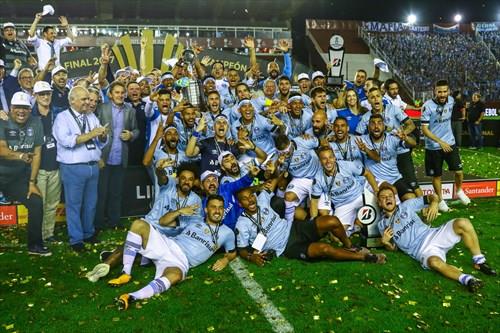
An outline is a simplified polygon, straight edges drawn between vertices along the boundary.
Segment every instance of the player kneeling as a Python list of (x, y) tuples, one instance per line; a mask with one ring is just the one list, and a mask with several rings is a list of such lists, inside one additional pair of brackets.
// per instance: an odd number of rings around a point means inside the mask
[(408, 200), (396, 206), (396, 189), (387, 183), (383, 183), (379, 188), (378, 197), (378, 202), (384, 214), (383, 218), (378, 225), (379, 231), (383, 235), (382, 242), (388, 250), (394, 250), (398, 248), (420, 262), (424, 269), (432, 269), (450, 279), (457, 280), (462, 284), (468, 287), (469, 291), (474, 292), (483, 285), (482, 281), (468, 274), (464, 274), (456, 267), (446, 263), (446, 253), (462, 240), (473, 255), (472, 259), (474, 268), (488, 275), (497, 275), (496, 271), (489, 267), (484, 256), (481, 252), (477, 235), (470, 221), (465, 218), (458, 218), (451, 220), (437, 228), (432, 228), (424, 223), (416, 213), (428, 205), (427, 218), (429, 222), (437, 217), (439, 198), (433, 194), (426, 197), (421, 197)]

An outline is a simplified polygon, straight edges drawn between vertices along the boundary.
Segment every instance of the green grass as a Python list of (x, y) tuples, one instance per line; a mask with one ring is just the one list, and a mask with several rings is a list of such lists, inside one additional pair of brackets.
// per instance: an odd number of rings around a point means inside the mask
[[(110, 230), (103, 235), (104, 242), (81, 255), (72, 253), (66, 244), (52, 246), (53, 256), (45, 258), (29, 257), (25, 250), (25, 229), (0, 229), (0, 249), (0, 332), (241, 332), (271, 332), (271, 327), (230, 270), (214, 273), (209, 268), (216, 258), (190, 271), (188, 279), (160, 296), (141, 303), (135, 303), (128, 312), (117, 312), (113, 299), (122, 293), (139, 289), (153, 278), (154, 267), (134, 267), (133, 282), (119, 289), (107, 287), (105, 278), (95, 284), (88, 282), (83, 275), (98, 262), (98, 251), (118, 246), (123, 243), (124, 232)], [(269, 298), (298, 332), (395, 332), (414, 331), (445, 332), (497, 332), (500, 325), (498, 303), (500, 288), (498, 277), (482, 277), (486, 284), (479, 294), (472, 295), (463, 287), (432, 272), (423, 270), (418, 263), (400, 252), (387, 253), (388, 262), (385, 266), (350, 262), (321, 262), (309, 263), (278, 258), (263, 268), (248, 265), (253, 277), (263, 288)], [(461, 216), (470, 218), (478, 232), (482, 248), (493, 267), (500, 267), (498, 247), (500, 198), (475, 200), (469, 208), (457, 204), (451, 213), (441, 216), (434, 224), (439, 225), (452, 218)], [(496, 150), (490, 148), (480, 152), (463, 149), (462, 154), (466, 172), (485, 177), (498, 177), (500, 159)], [(449, 262), (463, 268), (464, 272), (471, 272), (470, 253), (460, 244), (447, 254)], [(414, 157), (416, 164), (422, 163), (422, 150), (416, 150)], [(57, 233), (64, 237), (66, 230), (59, 224)], [(111, 277), (120, 273), (118, 268), (110, 272)]]

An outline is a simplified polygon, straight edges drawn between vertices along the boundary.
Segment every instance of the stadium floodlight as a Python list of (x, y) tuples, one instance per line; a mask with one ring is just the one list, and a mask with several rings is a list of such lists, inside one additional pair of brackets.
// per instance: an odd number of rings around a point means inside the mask
[(454, 21), (457, 23), (459, 23), (462, 19), (462, 15), (460, 14), (456, 14), (454, 17)]
[(415, 24), (417, 20), (417, 18), (415, 14), (411, 14), (407, 16), (407, 23), (410, 24)]

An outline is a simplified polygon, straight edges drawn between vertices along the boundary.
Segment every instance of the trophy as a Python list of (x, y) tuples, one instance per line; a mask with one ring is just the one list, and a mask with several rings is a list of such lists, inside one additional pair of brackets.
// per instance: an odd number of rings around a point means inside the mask
[(362, 246), (369, 248), (382, 247), (381, 236), (377, 226), (380, 219), (380, 211), (377, 203), (377, 199), (373, 193), (366, 189), (365, 190), (363, 196), (364, 205), (358, 210), (357, 215), (358, 220), (362, 223), (361, 236)]
[(343, 87), (343, 75), (341, 75), (344, 53), (345, 49), (343, 48), (344, 42), (342, 36), (338, 35), (333, 35), (330, 39), (329, 55), (329, 59), (330, 69), (327, 76), (327, 86), (334, 87)]

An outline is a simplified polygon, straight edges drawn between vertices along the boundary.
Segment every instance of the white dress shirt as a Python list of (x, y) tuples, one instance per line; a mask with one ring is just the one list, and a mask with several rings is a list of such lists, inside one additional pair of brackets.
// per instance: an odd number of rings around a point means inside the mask
[[(53, 135), (57, 142), (57, 161), (61, 163), (69, 164), (93, 162), (99, 161), (101, 157), (101, 151), (108, 141), (102, 142), (97, 138), (88, 141), (88, 143), (95, 143), (95, 149), (88, 149), (86, 143), (78, 144), (76, 142), (78, 136), (83, 134), (79, 125), (69, 110), (65, 110), (57, 115), (53, 127)], [(101, 126), (97, 117), (92, 113), (90, 114), (86, 114), (87, 118), (84, 132), (87, 133), (91, 131), (95, 128)], [(73, 111), (76, 116), (79, 117), (79, 113)]]
[[(35, 48), (38, 58), (38, 68), (42, 71), (51, 57), (52, 50), (51, 49), (50, 42), (44, 39), (41, 39), (36, 35), (27, 39), (28, 42), (32, 44)], [(55, 66), (60, 65), (60, 54), (61, 48), (72, 43), (72, 40), (68, 37), (60, 39), (55, 39), (53, 43), (54, 50), (54, 54), (56, 58)]]

